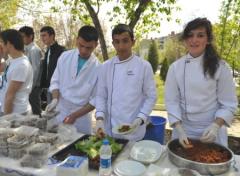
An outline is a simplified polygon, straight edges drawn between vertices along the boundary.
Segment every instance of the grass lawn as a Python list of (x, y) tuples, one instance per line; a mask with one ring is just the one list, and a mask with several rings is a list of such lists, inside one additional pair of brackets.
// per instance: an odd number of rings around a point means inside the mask
[(158, 96), (155, 108), (153, 109), (164, 110), (165, 110), (164, 101), (164, 83), (160, 78), (159, 74), (155, 74), (154, 78), (155, 78), (156, 85), (157, 89), (157, 96)]

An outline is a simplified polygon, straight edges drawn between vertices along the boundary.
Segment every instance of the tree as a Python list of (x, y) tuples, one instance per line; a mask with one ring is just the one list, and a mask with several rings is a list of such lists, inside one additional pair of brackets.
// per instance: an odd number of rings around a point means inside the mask
[(152, 40), (149, 48), (148, 56), (148, 60), (150, 63), (152, 67), (154, 73), (154, 75), (157, 70), (159, 61), (158, 51), (156, 43), (154, 40)]
[(169, 63), (167, 58), (164, 58), (164, 59), (161, 66), (160, 73), (160, 78), (165, 82), (168, 70), (169, 66)]
[(17, 12), (18, 8), (18, 2), (19, 4), (20, 0), (0, 0), (0, 31), (4, 29), (10, 28), (12, 26), (18, 21), (16, 17)]
[(233, 68), (233, 70), (236, 69), (240, 72), (240, 58), (239, 60), (240, 50), (239, 46), (240, 42), (240, 20), (239, 22), (240, 14), (240, 0), (224, 0), (220, 11), (220, 21), (219, 23), (214, 25), (214, 31), (216, 39), (215, 38), (216, 47), (221, 57), (227, 61)]
[[(176, 3), (176, 0), (116, 0), (73, 0), (75, 1), (69, 0), (61, 0), (65, 5), (70, 7), (72, 15), (76, 18), (78, 18), (86, 24), (93, 23), (99, 33), (99, 39), (102, 53), (104, 60), (108, 60), (108, 55), (106, 43), (103, 32), (101, 24), (99, 20), (99, 13), (101, 6), (107, 3), (113, 3), (113, 8), (106, 13), (109, 17), (109, 21), (113, 21), (118, 24), (119, 22), (128, 24), (133, 29), (139, 34), (145, 33), (150, 30), (155, 31), (159, 31), (160, 21), (165, 17), (170, 20), (171, 13), (175, 8), (174, 4)], [(54, 5), (56, 7), (52, 8), (56, 11), (60, 9)], [(54, 1), (50, 0), (48, 1)]]
[(161, 69), (160, 72), (160, 76), (163, 81), (165, 81), (168, 69), (170, 64), (176, 60), (177, 59), (186, 54), (186, 49), (182, 42), (180, 41), (179, 40), (179, 34), (173, 35), (171, 35), (165, 38), (164, 43), (163, 49), (161, 52), (161, 54), (164, 59), (162, 63)]

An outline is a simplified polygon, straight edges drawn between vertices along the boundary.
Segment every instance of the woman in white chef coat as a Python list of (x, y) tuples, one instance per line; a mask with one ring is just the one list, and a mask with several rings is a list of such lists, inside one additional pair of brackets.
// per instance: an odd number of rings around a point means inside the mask
[(188, 147), (189, 143), (188, 138), (194, 138), (199, 139), (203, 142), (215, 142), (227, 146), (227, 134), (226, 127), (230, 126), (237, 107), (237, 100), (235, 87), (229, 66), (220, 58), (212, 44), (213, 38), (211, 22), (205, 18), (196, 18), (187, 24), (182, 34), (182, 38), (188, 51), (188, 54), (180, 58), (172, 64), (169, 68), (165, 84), (165, 102), (168, 114), (168, 118), (171, 126), (174, 128), (172, 138), (179, 138), (179, 142), (185, 147)]

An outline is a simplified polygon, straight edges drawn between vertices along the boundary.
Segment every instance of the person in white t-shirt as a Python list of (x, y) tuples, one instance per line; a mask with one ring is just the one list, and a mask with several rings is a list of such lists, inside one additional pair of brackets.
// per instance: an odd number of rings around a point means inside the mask
[(33, 74), (31, 65), (27, 57), (23, 54), (24, 48), (23, 39), (18, 31), (13, 29), (8, 29), (0, 33), (0, 44), (3, 49), (4, 55), (9, 55), (11, 58), (8, 65), (5, 68), (4, 74), (2, 76), (2, 80), (0, 88), (2, 89), (1, 92), (3, 94), (1, 100), (0, 100), (2, 105), (1, 110), (4, 114), (17, 113), (21, 114), (25, 114), (31, 111), (31, 109), (28, 98), (32, 88)]

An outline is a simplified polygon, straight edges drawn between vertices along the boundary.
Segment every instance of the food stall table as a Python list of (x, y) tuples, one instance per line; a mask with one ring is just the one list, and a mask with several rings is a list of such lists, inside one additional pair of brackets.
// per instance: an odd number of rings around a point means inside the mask
[[(47, 165), (40, 169), (36, 169), (24, 167), (20, 167), (19, 160), (15, 160), (10, 158), (4, 157), (0, 157), (0, 175), (3, 176), (56, 176), (56, 164), (48, 165)], [(163, 169), (169, 168), (170, 169), (177, 168), (176, 166), (172, 164), (169, 160), (166, 152), (163, 152), (163, 153), (158, 161), (154, 163), (153, 164)], [(119, 161), (130, 159), (129, 154), (131, 149), (134, 144), (134, 142), (129, 142), (113, 163), (113, 168)], [(229, 171), (223, 174), (217, 176), (239, 176), (240, 174), (240, 157), (239, 155), (235, 155), (235, 170), (233, 166), (232, 165)], [(98, 171), (93, 170), (89, 170), (89, 174), (86, 176), (96, 176), (98, 175)], [(63, 144), (63, 145), (59, 147), (50, 153), (49, 156), (53, 154), (57, 151), (66, 146), (68, 144)], [(147, 176), (149, 171), (150, 171), (152, 165), (148, 166), (149, 165), (145, 165), (147, 169), (146, 174), (143, 174)], [(78, 135), (76, 139), (82, 136), (82, 134)]]

